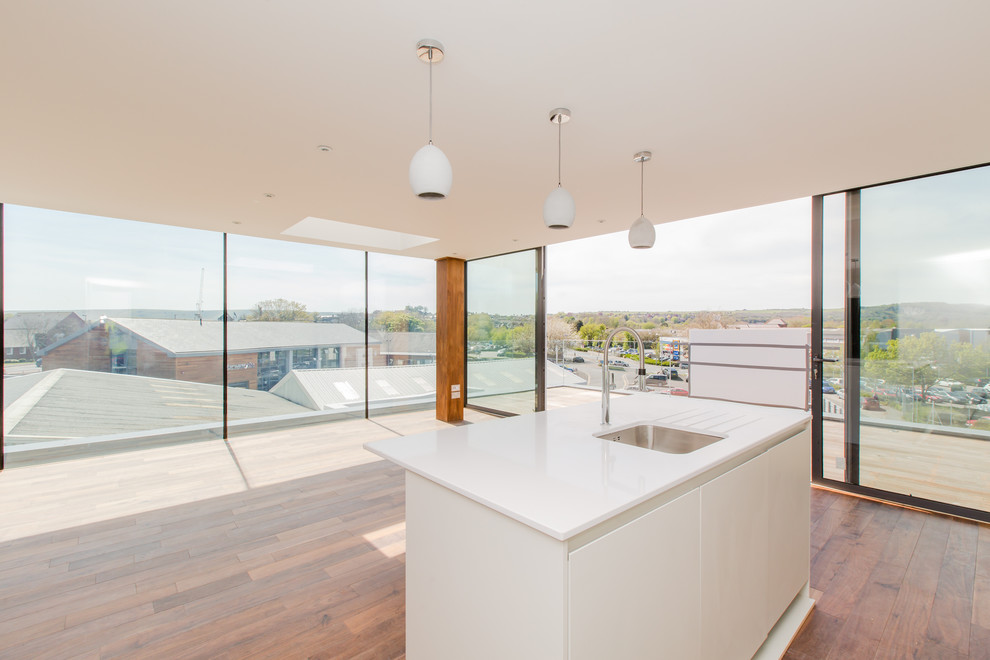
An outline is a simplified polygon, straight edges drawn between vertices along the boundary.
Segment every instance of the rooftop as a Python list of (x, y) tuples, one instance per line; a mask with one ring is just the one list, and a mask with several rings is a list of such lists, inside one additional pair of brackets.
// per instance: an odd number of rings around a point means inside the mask
[[(348, 345), (364, 345), (365, 339), (364, 333), (348, 325), (335, 323), (247, 321), (228, 323), (228, 350), (232, 353)], [(107, 318), (106, 322), (113, 323), (116, 327), (158, 347), (171, 356), (188, 356), (221, 354), (223, 346), (223, 323), (219, 321), (168, 319)], [(46, 348), (45, 352), (70, 341), (84, 333), (85, 329)], [(369, 338), (369, 343), (378, 344), (378, 339)], [(103, 321), (95, 323), (92, 327), (99, 325)]]

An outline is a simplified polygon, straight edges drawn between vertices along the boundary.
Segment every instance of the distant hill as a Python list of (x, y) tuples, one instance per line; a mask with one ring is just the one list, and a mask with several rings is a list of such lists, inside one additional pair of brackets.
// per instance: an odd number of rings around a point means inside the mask
[[(937, 302), (923, 302), (867, 306), (860, 311), (863, 326), (873, 325), (924, 328), (990, 328), (990, 305), (941, 303)], [(705, 310), (641, 312), (611, 311), (570, 312), (555, 314), (563, 318), (582, 319), (586, 322), (603, 322), (610, 317), (640, 323), (665, 321), (671, 326), (690, 326), (695, 317), (716, 315), (722, 324), (745, 323), (758, 324), (777, 318), (787, 321), (790, 327), (807, 326), (810, 322), (811, 309), (803, 308), (773, 308), (757, 310), (722, 310), (715, 312)], [(844, 311), (840, 309), (826, 309), (823, 313), (825, 326), (840, 327), (844, 320)]]

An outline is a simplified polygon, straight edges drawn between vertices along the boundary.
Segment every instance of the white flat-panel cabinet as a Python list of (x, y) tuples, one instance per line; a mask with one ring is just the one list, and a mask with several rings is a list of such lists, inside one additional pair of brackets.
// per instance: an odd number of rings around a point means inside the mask
[(680, 660), (695, 660), (700, 654), (699, 549), (698, 490), (696, 489), (569, 554), (569, 616), (571, 660), (601, 660), (605, 658), (642, 658)]
[[(408, 660), (552, 660), (599, 660), (603, 658), (694, 660), (746, 660), (760, 651), (761, 657), (778, 657), (810, 608), (807, 597), (809, 530), (809, 432), (803, 431), (727, 471), (716, 472), (682, 494), (646, 501), (637, 511), (566, 540), (556, 539), (421, 476), (406, 472), (407, 553), (406, 558), (406, 648)], [(791, 604), (796, 616), (780, 616)]]
[(740, 660), (751, 658), (763, 643), (767, 633), (768, 539), (768, 476), (766, 454), (762, 454), (740, 466), (700, 486), (701, 550), (700, 575), (701, 601), (702, 657), (708, 660)]
[(782, 613), (809, 579), (810, 515), (810, 476), (811, 444), (809, 435), (806, 431), (766, 451), (768, 462), (769, 545), (767, 555), (769, 567), (767, 629), (773, 627)]

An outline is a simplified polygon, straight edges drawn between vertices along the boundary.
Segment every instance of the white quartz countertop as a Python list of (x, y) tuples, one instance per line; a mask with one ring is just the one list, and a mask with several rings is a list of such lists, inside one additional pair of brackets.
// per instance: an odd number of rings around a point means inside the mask
[[(562, 541), (710, 470), (727, 461), (794, 435), (808, 424), (811, 416), (804, 411), (644, 393), (630, 396), (611, 396), (611, 425), (600, 426), (601, 406), (595, 403), (375, 441), (364, 445), (368, 450), (430, 480)], [(670, 454), (602, 440), (593, 435), (647, 421), (727, 437), (689, 454)]]

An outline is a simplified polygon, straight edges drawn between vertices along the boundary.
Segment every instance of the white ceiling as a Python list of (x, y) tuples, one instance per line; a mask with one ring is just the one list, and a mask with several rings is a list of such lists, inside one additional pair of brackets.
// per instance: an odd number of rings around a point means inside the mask
[[(646, 165), (646, 216), (659, 223), (990, 161), (990, 2), (983, 0), (686, 1), (682, 0), (551, 1), (265, 0), (4, 0), (0, 8), (0, 202), (269, 237), (311, 217), (436, 237), (438, 241), (394, 253), (425, 257), (476, 257), (626, 229), (639, 214), (639, 168), (633, 153), (649, 148), (655, 159)], [(427, 202), (414, 197), (408, 183), (408, 161), (427, 140), (428, 66), (416, 59), (415, 44), (424, 37), (443, 41), (447, 58), (434, 68), (434, 141), (453, 163), (454, 183), (448, 200)], [(541, 203), (556, 183), (557, 133), (547, 114), (558, 105), (571, 108), (573, 119), (563, 129), (563, 182), (577, 200), (577, 221), (569, 231), (544, 229)]]

